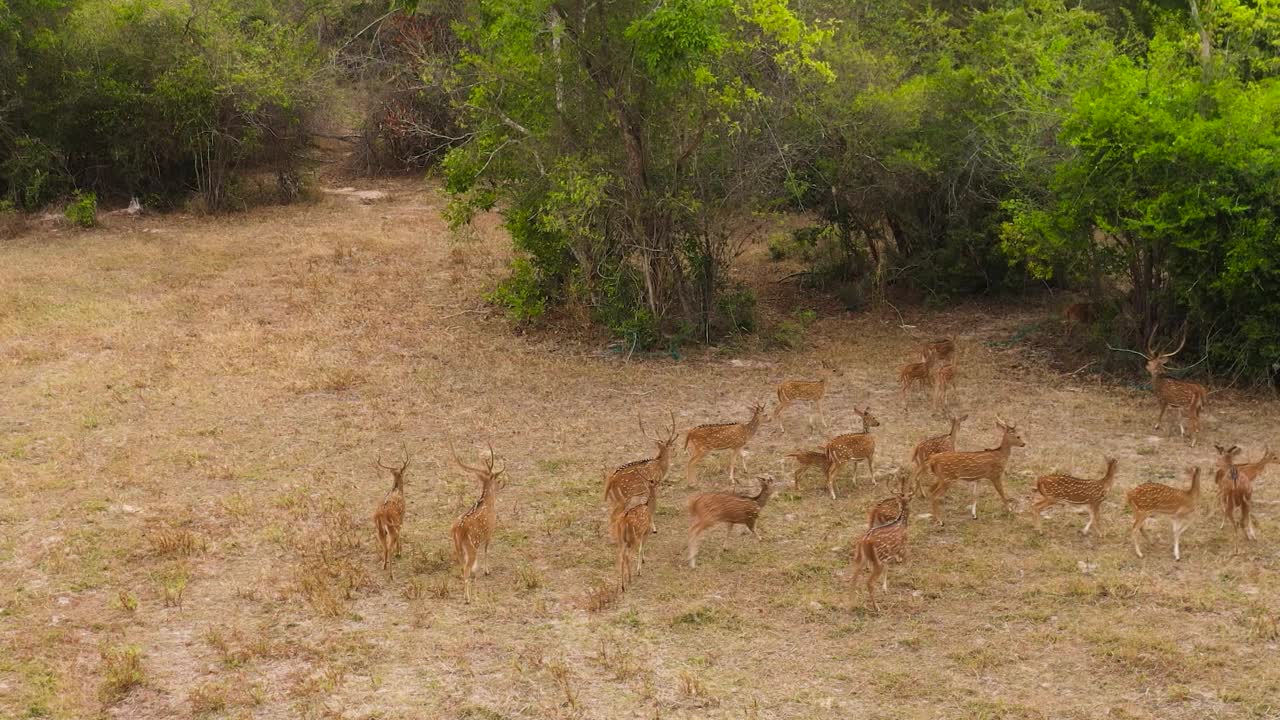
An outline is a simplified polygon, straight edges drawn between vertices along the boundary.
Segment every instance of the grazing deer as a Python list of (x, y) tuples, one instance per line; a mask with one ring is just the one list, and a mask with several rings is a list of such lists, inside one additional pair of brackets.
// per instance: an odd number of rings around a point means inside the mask
[(393, 549), (395, 557), (400, 557), (401, 553), (400, 535), (405, 509), (404, 491), (405, 473), (410, 463), (407, 447), (404, 447), (404, 461), (398, 467), (381, 464), (380, 456), (376, 463), (377, 467), (391, 472), (393, 477), (393, 486), (381, 502), (372, 517), (382, 551), (382, 566), (391, 578), (391, 560)]
[(650, 514), (650, 505), (647, 499), (631, 497), (620, 503), (614, 504), (611, 514), (610, 527), (611, 534), (617, 546), (618, 557), (617, 562), (620, 580), (620, 587), (624, 592), (630, 584), (633, 574), (632, 565), (634, 555), (636, 564), (634, 570), (634, 575), (639, 575), (643, 566), (643, 552), (646, 539), (652, 526)]
[[(824, 428), (828, 426), (822, 408), (822, 400), (825, 394), (827, 382), (831, 376), (843, 374), (825, 360), (821, 362), (823, 369), (823, 377), (815, 381), (785, 381), (777, 387), (778, 403), (771, 417), (779, 422), (782, 432), (786, 433), (785, 422), (781, 414), (793, 403), (798, 402), (810, 403), (815, 407)], [(813, 426), (813, 416), (811, 411), (808, 417), (810, 430)]]
[(881, 500), (868, 510), (868, 529), (895, 520), (901, 507), (907, 507), (909, 512), (909, 503), (911, 498), (910, 481), (909, 476), (902, 475), (900, 489), (891, 497)]
[(902, 558), (906, 547), (909, 513), (905, 496), (900, 496), (901, 500), (898, 511), (894, 520), (874, 526), (861, 535), (855, 542), (851, 553), (854, 563), (851, 582), (856, 582), (864, 567), (869, 565), (869, 575), (866, 585), (868, 596), (868, 603), (874, 611), (880, 611), (875, 599), (875, 586), (877, 579), (883, 578), (883, 590), (888, 591), (888, 582), (884, 564), (891, 558)]
[(933, 404), (935, 412), (946, 412), (947, 393), (955, 388), (957, 369), (954, 362), (948, 361), (936, 368), (932, 379), (933, 391)]
[[(642, 435), (654, 442), (657, 447), (657, 455), (652, 458), (635, 461), (616, 468), (605, 476), (605, 499), (615, 505), (628, 505), (630, 498), (646, 498), (651, 524), (656, 513), (656, 506), (658, 487), (665, 477), (669, 467), (672, 451), (677, 435), (673, 413), (671, 413), (671, 425), (665, 436), (648, 436), (641, 418), (640, 427)], [(656, 524), (652, 524), (651, 531), (657, 533)]]
[(953, 334), (947, 337), (934, 339), (926, 343), (921, 346), (921, 352), (923, 359), (935, 362), (943, 362), (951, 360), (957, 348), (957, 336)]
[(693, 486), (697, 467), (705, 455), (715, 450), (733, 450), (730, 466), (730, 481), (736, 487), (735, 469), (738, 462), (742, 461), (746, 470), (746, 464), (742, 457), (742, 450), (754, 435), (762, 422), (766, 422), (763, 404), (755, 404), (749, 407), (752, 413), (750, 420), (745, 423), (705, 424), (691, 429), (687, 432), (684, 446), (690, 453), (686, 473), (686, 479), (689, 486)]
[(970, 508), (973, 518), (977, 519), (978, 480), (988, 479), (1001, 498), (1007, 511), (1011, 502), (1004, 492), (1002, 481), (1003, 473), (1013, 447), (1025, 447), (1025, 443), (1014, 425), (1007, 424), (997, 414), (996, 425), (1002, 432), (1000, 445), (996, 448), (973, 452), (943, 452), (932, 455), (926, 462), (926, 467), (935, 479), (929, 494), (934, 522), (939, 525), (943, 524), (939, 506), (939, 501), (951, 485), (961, 480), (973, 483), (973, 503)]
[(690, 567), (695, 568), (701, 535), (708, 529), (722, 523), (726, 524), (730, 536), (735, 525), (745, 525), (759, 541), (760, 536), (756, 528), (759, 515), (771, 496), (774, 479), (770, 474), (758, 478), (760, 488), (754, 497), (724, 493), (702, 493), (689, 498), (688, 505), (690, 519), (688, 557)]
[(1166, 515), (1170, 516), (1173, 539), (1173, 557), (1180, 561), (1180, 537), (1190, 523), (1199, 499), (1201, 468), (1194, 467), (1187, 470), (1191, 480), (1188, 489), (1182, 490), (1159, 483), (1144, 483), (1136, 487), (1127, 494), (1127, 502), (1134, 514), (1134, 523), (1130, 533), (1135, 552), (1141, 558), (1143, 554), (1139, 543), (1138, 534), (1146, 539), (1145, 524), (1151, 515)]
[[(1218, 454), (1215, 481), (1223, 507), (1225, 517), (1232, 523), (1235, 529), (1242, 530), (1248, 540), (1256, 540), (1256, 530), (1251, 516), (1252, 506), (1252, 488), (1253, 476), (1241, 471), (1242, 466), (1234, 463), (1234, 457), (1242, 451), (1237, 445), (1227, 448), (1215, 445)], [(1238, 509), (1240, 519), (1236, 518)]]
[(481, 494), (472, 507), (455, 522), (451, 530), (455, 555), (460, 562), (466, 602), (470, 603), (474, 595), (474, 575), (480, 568), (482, 554), (484, 562), (484, 575), (490, 575), (488, 549), (496, 523), (497, 493), (500, 488), (499, 478), (505, 471), (505, 463), (502, 469), (494, 470), (495, 457), (491, 444), (485, 467), (468, 466), (459, 459), (450, 441), (450, 450), (453, 461), (461, 469), (474, 475), (481, 485)]
[(898, 370), (901, 400), (903, 404), (904, 412), (909, 412), (908, 395), (912, 387), (918, 384), (923, 388), (927, 389), (933, 380), (933, 369), (936, 359), (935, 357), (926, 353), (922, 355), (922, 361), (910, 363), (900, 366)]
[(829, 459), (825, 447), (818, 450), (804, 450), (791, 453), (786, 456), (794, 459), (797, 463), (797, 467), (793, 474), (793, 479), (796, 489), (800, 489), (800, 478), (805, 471), (810, 468), (817, 468), (825, 475), (829, 465)]
[(1184, 347), (1187, 338), (1185, 331), (1181, 342), (1173, 352), (1161, 353), (1155, 349), (1153, 344), (1157, 326), (1152, 329), (1145, 354), (1123, 348), (1115, 348), (1108, 345), (1110, 350), (1129, 352), (1140, 356), (1146, 359), (1146, 368), (1151, 378), (1152, 389), (1160, 406), (1160, 414), (1153, 429), (1159, 430), (1168, 409), (1173, 408), (1180, 412), (1179, 430), (1182, 437), (1190, 435), (1192, 448), (1196, 445), (1200, 426), (1199, 417), (1208, 393), (1204, 386), (1194, 382), (1170, 378), (1164, 375), (1168, 361)]
[(1032, 505), (1031, 510), (1037, 531), (1041, 531), (1042, 512), (1059, 502), (1087, 506), (1090, 518), (1080, 533), (1087, 535), (1092, 527), (1096, 524), (1101, 534), (1100, 506), (1114, 482), (1117, 463), (1115, 458), (1106, 458), (1106, 467), (1103, 477), (1096, 480), (1079, 478), (1064, 474), (1053, 474), (1041, 476), (1036, 483), (1035, 491), (1041, 498)]
[(920, 483), (920, 478), (926, 471), (926, 462), (932, 455), (942, 452), (950, 452), (955, 450), (955, 439), (960, 425), (967, 419), (968, 414), (950, 418), (950, 429), (948, 433), (943, 435), (927, 438), (916, 445), (912, 457), (915, 467), (912, 477), (915, 494), (921, 497), (925, 496)]
[(836, 498), (834, 486), (835, 478), (840, 468), (849, 461), (853, 461), (853, 475), (852, 480), (856, 480), (859, 460), (867, 460), (870, 478), (875, 481), (874, 468), (875, 438), (870, 433), (871, 428), (877, 427), (881, 424), (870, 412), (869, 406), (861, 411), (855, 405), (854, 410), (862, 419), (863, 428), (861, 432), (842, 434), (831, 439), (826, 446), (827, 459), (826, 482), (832, 499)]

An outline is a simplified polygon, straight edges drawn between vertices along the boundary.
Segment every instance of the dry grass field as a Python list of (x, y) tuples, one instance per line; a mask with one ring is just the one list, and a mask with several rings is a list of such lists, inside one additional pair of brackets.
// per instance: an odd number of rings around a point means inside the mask
[[(1280, 470), (1272, 469), (1255, 491), (1260, 539), (1235, 553), (1209, 486), (1175, 564), (1166, 521), (1156, 525), (1145, 561), (1131, 553), (1123, 493), (1144, 480), (1184, 483), (1185, 466), (1212, 467), (1214, 441), (1241, 444), (1250, 460), (1280, 440), (1277, 403), (1220, 392), (1209, 398), (1201, 446), (1151, 434), (1157, 406), (1144, 389), (1058, 373), (1015, 337), (1053, 314), (1049, 306), (968, 305), (937, 312), (903, 308), (906, 330), (893, 309), (855, 315), (822, 308), (800, 351), (770, 351), (758, 343), (627, 362), (599, 344), (552, 332), (518, 336), (479, 299), (503, 273), (509, 252), (492, 218), (468, 241), (452, 238), (439, 218), (442, 197), (413, 184), (388, 184), (390, 201), (364, 206), (342, 198), (215, 219), (178, 217), (110, 218), (96, 231), (37, 229), (0, 245), (0, 716), (70, 718), (1280, 718)], [(749, 446), (747, 480), (766, 470), (786, 481), (762, 514), (763, 540), (711, 531), (695, 572), (684, 565), (685, 453), (675, 455), (641, 577), (619, 597), (601, 493), (601, 469), (650, 454), (636, 427), (638, 412), (655, 428), (671, 409), (680, 427), (741, 418), (781, 380), (817, 375), (822, 358), (842, 368), (825, 406), (833, 432), (857, 429), (853, 406), (869, 403), (878, 418), (877, 487), (844, 479), (833, 502), (815, 479), (796, 489), (782, 455), (821, 442), (793, 408), (787, 434), (769, 423)], [(913, 516), (906, 566), (892, 566), (878, 615), (850, 585), (848, 546), (918, 439), (947, 427), (918, 400), (909, 416), (896, 403), (896, 368), (921, 338), (959, 332), (963, 364), (955, 407), (971, 414), (958, 440), (963, 450), (995, 443), (994, 413), (1019, 424), (1028, 447), (1014, 450), (1006, 480), (1019, 512), (1006, 515), (987, 485), (976, 522), (967, 518), (968, 489), (958, 487), (945, 499), (946, 527)], [(448, 463), (448, 439), (473, 463), (489, 441), (509, 468), (492, 553), (492, 576), (478, 578), (478, 601), (467, 606), (449, 552), (449, 524), (474, 501), (476, 482)], [(1037, 536), (1025, 511), (1035, 475), (1054, 470), (1100, 475), (1105, 454), (1120, 458), (1118, 481), (1103, 509), (1103, 537), (1082, 538), (1083, 515), (1059, 506)], [(403, 442), (411, 452), (403, 551), (391, 580), (380, 570), (371, 514), (391, 484), (373, 462), (397, 456)], [(762, 245), (742, 259), (771, 319), (796, 309)], [(726, 485), (727, 455), (704, 463), (701, 489)]]

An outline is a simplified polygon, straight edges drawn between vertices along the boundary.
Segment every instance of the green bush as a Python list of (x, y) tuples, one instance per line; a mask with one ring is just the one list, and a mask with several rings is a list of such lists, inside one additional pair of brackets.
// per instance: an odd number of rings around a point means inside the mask
[(523, 257), (514, 259), (511, 266), (511, 275), (497, 286), (486, 298), (490, 302), (502, 307), (510, 319), (520, 324), (527, 324), (537, 320), (545, 313), (547, 296), (542, 288), (543, 284), (532, 264)]
[(793, 313), (791, 318), (779, 322), (773, 329), (768, 344), (772, 347), (789, 350), (797, 349), (802, 346), (808, 329), (817, 318), (816, 312), (808, 309), (802, 309)]
[(75, 225), (82, 228), (91, 228), (97, 224), (97, 197), (95, 193), (89, 192), (76, 191), (71, 202), (67, 206), (64, 211), (65, 217)]
[(751, 289), (739, 286), (731, 290), (721, 292), (718, 296), (716, 301), (719, 314), (727, 332), (752, 334), (756, 327), (755, 311), (756, 305), (756, 296)]

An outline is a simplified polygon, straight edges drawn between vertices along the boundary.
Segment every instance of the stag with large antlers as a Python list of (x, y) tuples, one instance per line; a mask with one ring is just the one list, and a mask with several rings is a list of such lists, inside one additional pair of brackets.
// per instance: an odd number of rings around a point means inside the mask
[(863, 427), (861, 432), (838, 435), (830, 440), (826, 446), (828, 461), (826, 467), (826, 481), (831, 498), (836, 500), (835, 483), (836, 475), (845, 463), (853, 462), (852, 480), (856, 480), (858, 463), (864, 459), (868, 464), (869, 476), (875, 481), (874, 469), (875, 439), (870, 432), (872, 428), (880, 426), (880, 422), (871, 414), (869, 406), (860, 410), (855, 405), (854, 410), (861, 418)]
[(481, 494), (472, 507), (455, 522), (451, 530), (455, 555), (461, 565), (465, 601), (470, 603), (474, 596), (474, 574), (481, 569), (481, 556), (483, 556), (484, 575), (490, 575), (488, 550), (497, 518), (497, 493), (500, 488), (499, 478), (505, 471), (505, 466), (495, 470), (495, 456), (491, 443), (484, 467), (469, 466), (459, 459), (450, 440), (450, 452), (455, 465), (471, 474), (481, 483)]
[(387, 571), (389, 578), (392, 574), (391, 565), (392, 552), (398, 558), (401, 554), (400, 534), (405, 511), (404, 488), (404, 477), (411, 460), (405, 446), (403, 462), (398, 466), (385, 465), (381, 461), (381, 457), (377, 458), (376, 467), (390, 471), (393, 478), (393, 486), (373, 513), (373, 520), (381, 548), (383, 569)]
[(677, 435), (673, 413), (669, 413), (671, 422), (664, 436), (648, 436), (642, 418), (639, 424), (642, 435), (655, 443), (657, 450), (656, 456), (622, 465), (605, 475), (605, 498), (612, 506), (629, 505), (633, 498), (645, 498), (651, 525), (651, 532), (657, 533), (655, 517), (658, 488), (664, 479), (669, 468), (672, 451)]
[(938, 526), (943, 524), (939, 502), (951, 485), (958, 481), (965, 481), (973, 484), (973, 503), (970, 507), (973, 518), (977, 519), (978, 481), (985, 479), (990, 481), (1008, 510), (1012, 503), (1003, 490), (1002, 476), (1010, 456), (1012, 448), (1026, 445), (1015, 426), (1005, 422), (997, 414), (996, 425), (1002, 432), (1000, 445), (995, 448), (974, 452), (941, 452), (930, 457), (926, 462), (926, 467), (935, 479), (929, 493), (933, 520)]
[(1158, 325), (1153, 327), (1145, 353), (1107, 345), (1113, 351), (1128, 352), (1146, 359), (1146, 368), (1151, 378), (1152, 389), (1160, 406), (1160, 413), (1154, 428), (1159, 430), (1168, 409), (1172, 408), (1180, 412), (1179, 430), (1183, 437), (1190, 435), (1193, 448), (1197, 442), (1199, 430), (1199, 417), (1208, 393), (1204, 386), (1194, 382), (1170, 378), (1165, 375), (1166, 365), (1185, 345), (1187, 338), (1185, 330), (1182, 339), (1177, 348), (1167, 353), (1159, 352), (1153, 345)]
[[(785, 422), (781, 414), (793, 403), (806, 402), (815, 407), (824, 428), (828, 426), (822, 408), (822, 402), (829, 377), (841, 374), (834, 366), (824, 360), (821, 364), (823, 368), (823, 376), (818, 380), (797, 380), (784, 382), (777, 387), (778, 403), (771, 417), (779, 421), (782, 432), (786, 433)], [(809, 427), (813, 429), (813, 414), (811, 410), (808, 417)]]
[(1166, 515), (1170, 517), (1173, 540), (1173, 553), (1175, 560), (1180, 560), (1180, 538), (1192, 519), (1200, 493), (1201, 468), (1194, 467), (1187, 470), (1190, 477), (1190, 486), (1183, 490), (1159, 483), (1143, 483), (1129, 492), (1126, 500), (1134, 513), (1134, 523), (1130, 533), (1135, 552), (1141, 558), (1143, 554), (1139, 543), (1138, 534), (1146, 539), (1145, 523), (1152, 515)]
[(742, 455), (743, 448), (755, 434), (761, 423), (766, 421), (763, 404), (759, 403), (750, 406), (751, 414), (750, 420), (744, 423), (729, 423), (700, 425), (689, 430), (686, 435), (684, 446), (690, 453), (686, 471), (686, 479), (689, 486), (693, 486), (698, 464), (710, 452), (720, 450), (733, 450), (729, 470), (731, 483), (736, 487), (735, 470), (738, 463), (742, 462), (745, 470), (746, 465)]

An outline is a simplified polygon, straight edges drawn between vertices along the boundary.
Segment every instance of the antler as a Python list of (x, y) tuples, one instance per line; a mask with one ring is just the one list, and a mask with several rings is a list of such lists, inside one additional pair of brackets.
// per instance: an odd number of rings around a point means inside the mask
[(405, 459), (399, 467), (382, 464), (380, 454), (376, 462), (376, 466), (398, 474), (404, 472), (410, 463), (410, 459), (406, 444), (402, 442), (402, 451)]
[(1185, 345), (1187, 338), (1187, 329), (1184, 324), (1184, 331), (1181, 342), (1173, 352), (1159, 354), (1161, 358), (1169, 358), (1177, 354)]
[(670, 429), (667, 438), (667, 443), (673, 442), (677, 434), (676, 426), (676, 422), (674, 418), (674, 412), (669, 409), (670, 425)]
[(454, 448), (451, 438), (450, 437), (448, 444), (453, 461), (462, 469), (471, 473), (484, 474), (486, 471), (478, 467), (468, 466), (459, 459)]
[(996, 420), (998, 426), (1002, 428), (1008, 428), (1012, 426), (1003, 419), (997, 412), (995, 416)]
[[(639, 413), (637, 413), (639, 423), (639, 427), (642, 434), (646, 439), (651, 439), (645, 429), (642, 415)], [(657, 438), (651, 438), (656, 439)]]
[(493, 469), (496, 461), (496, 454), (492, 447), (491, 441), (487, 441), (489, 452), (489, 456), (486, 465), (488, 474), (495, 478), (505, 472), (505, 460), (503, 463), (502, 468), (496, 471)]

